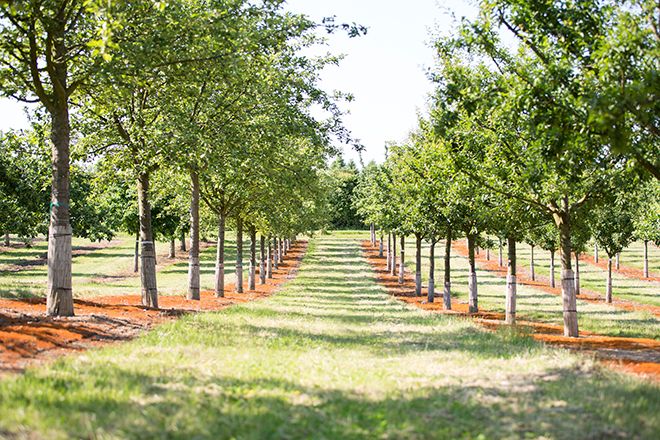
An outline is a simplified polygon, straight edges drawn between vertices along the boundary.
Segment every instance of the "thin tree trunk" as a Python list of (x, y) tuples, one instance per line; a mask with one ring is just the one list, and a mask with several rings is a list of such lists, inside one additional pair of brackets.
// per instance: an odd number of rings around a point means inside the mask
[(392, 262), (390, 270), (390, 274), (393, 276), (397, 275), (396, 274), (397, 258), (397, 244), (396, 235), (394, 232), (392, 235)]
[(235, 270), (236, 276), (236, 293), (244, 293), (243, 284), (243, 221), (241, 217), (237, 217), (236, 240), (236, 245), (237, 249), (236, 260), (236, 266)]
[(278, 241), (276, 237), (274, 237), (273, 240), (273, 250), (272, 248), (273, 254), (273, 266), (274, 270), (278, 270), (279, 260), (278, 245)]
[(186, 242), (186, 238), (185, 231), (183, 230), (181, 231), (180, 240), (180, 251), (185, 252), (187, 251)]
[(272, 279), (273, 277), (273, 259), (274, 257), (272, 249), (272, 240), (270, 236), (269, 236), (267, 242), (268, 240), (267, 247), (267, 278)]
[(606, 302), (608, 303), (612, 303), (612, 259), (610, 256), (608, 259), (608, 272), (607, 276), (606, 297)]
[(506, 323), (513, 326), (516, 322), (516, 300), (517, 290), (516, 267), (516, 242), (514, 238), (508, 236), (508, 269), (507, 280), (506, 303)]
[(371, 245), (374, 246), (375, 246), (375, 227), (373, 223), (371, 223), (370, 226), (370, 237)]
[(248, 290), (254, 291), (256, 287), (256, 228), (250, 224), (249, 230), (250, 236), (250, 257), (249, 261), (248, 282)]
[(142, 305), (158, 308), (158, 297), (156, 273), (155, 248), (153, 238), (151, 214), (151, 209), (149, 199), (149, 181), (150, 177), (148, 172), (142, 172), (138, 178), (138, 199), (140, 230), (141, 252), (141, 271), (142, 301)]
[(475, 259), (475, 242), (476, 237), (472, 234), (468, 234), (467, 238), (468, 242), (469, 262), (468, 284), (469, 296), (469, 313), (478, 313), (478, 296), (477, 279)]
[(265, 269), (266, 263), (265, 242), (265, 238), (262, 233), (260, 236), (260, 262), (259, 266), (260, 284), (266, 284), (266, 273)]
[(502, 239), (500, 238), (498, 238), (499, 242), (499, 267), (502, 267), (503, 265), (503, 246)]
[(616, 253), (615, 260), (615, 267), (617, 271), (620, 270), (620, 253)]
[(534, 251), (535, 247), (536, 246), (532, 245), (530, 247), (531, 256), (530, 263), (530, 273), (532, 281), (535, 281), (535, 266)]
[(280, 238), (277, 240), (278, 250), (278, 259), (280, 263), (282, 263), (284, 259), (283, 246), (282, 238)]
[(136, 238), (134, 248), (134, 272), (137, 273), (139, 269), (139, 258), (140, 238), (140, 231), (139, 228), (136, 234)]
[(568, 201), (565, 197), (563, 203), (565, 211), (561, 214), (555, 214), (555, 221), (559, 228), (560, 235), (561, 253), (562, 272), (561, 276), (563, 307), (564, 335), (570, 337), (579, 337), (579, 332), (576, 305), (575, 275), (572, 269), (571, 233), (568, 213)]
[[(51, 316), (74, 316), (74, 311), (72, 284), (72, 230), (70, 222), (69, 204), (70, 198), (70, 160), (69, 156), (70, 142), (70, 128), (68, 104), (65, 98), (64, 102), (59, 103), (58, 108), (51, 111), (52, 171), (52, 177), (48, 253), (47, 310), (47, 314)], [(64, 42), (56, 42), (55, 46), (59, 47)], [(66, 72), (62, 79), (66, 82)]]
[(174, 237), (171, 237), (170, 242), (170, 247), (168, 257), (170, 259), (175, 259), (176, 257), (176, 241)]
[(415, 263), (416, 267), (415, 272), (415, 296), (422, 296), (422, 287), (421, 258), (422, 242), (422, 238), (420, 234), (415, 234), (416, 242), (416, 248)]
[(448, 227), (447, 230), (445, 247), (444, 266), (444, 279), (443, 302), (443, 308), (446, 310), (451, 310), (451, 255), (452, 231), (451, 227)]
[(599, 261), (598, 244), (596, 243), (594, 243), (594, 259), (595, 263), (598, 263)]
[(405, 270), (405, 235), (401, 235), (400, 240), (400, 252), (399, 271), (399, 275), (398, 280), (399, 284), (403, 284), (404, 282)]
[(435, 292), (434, 287), (435, 265), (435, 251), (436, 241), (433, 237), (430, 242), (429, 257), (429, 276), (427, 296), (427, 300), (430, 304), (434, 302)]
[(4, 244), (7, 248), (8, 247), (10, 246), (10, 235), (7, 231), (4, 235)]
[(486, 252), (487, 261), (490, 261), (490, 248), (488, 248), (487, 247)]
[(576, 251), (575, 256), (575, 261), (576, 259), (575, 266), (575, 293), (576, 295), (580, 295), (580, 270), (579, 259), (579, 255)]
[(552, 250), (550, 256), (550, 284), (553, 289), (556, 286), (555, 279), (555, 250)]
[(283, 257), (285, 257), (287, 255), (288, 251), (287, 244), (287, 240), (285, 239), (280, 239), (280, 245), (282, 252)]
[(188, 282), (188, 292), (187, 299), (192, 300), (200, 300), (200, 262), (199, 258), (200, 246), (200, 231), (199, 208), (200, 191), (199, 182), (199, 176), (197, 172), (191, 171), (190, 175), (191, 179), (190, 227), (190, 246), (189, 259)]
[(224, 260), (225, 262), (225, 242), (226, 220), (224, 215), (220, 214), (218, 217), (218, 233), (216, 255), (215, 282), (215, 293), (216, 297), (224, 297), (225, 273)]
[(649, 271), (648, 250), (648, 240), (644, 240), (644, 266), (643, 275), (645, 278), (649, 278)]
[(382, 258), (384, 253), (383, 233), (382, 231), (381, 231), (380, 235), (379, 246), (379, 257)]
[(386, 259), (386, 272), (390, 272), (391, 266), (391, 233), (388, 232), (387, 238)]

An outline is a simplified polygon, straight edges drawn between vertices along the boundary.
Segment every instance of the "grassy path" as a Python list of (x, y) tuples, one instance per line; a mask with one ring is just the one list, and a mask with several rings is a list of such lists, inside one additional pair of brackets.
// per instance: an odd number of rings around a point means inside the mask
[(602, 369), (591, 360), (505, 333), (487, 333), (469, 321), (421, 311), (389, 297), (374, 280), (372, 271), (361, 255), (358, 238), (345, 234), (313, 239), (298, 276), (273, 298), (211, 313), (193, 315), (161, 326), (135, 341), (70, 358), (0, 381), (0, 437), (36, 435), (45, 438), (454, 438), (605, 438), (630, 436), (650, 439), (660, 428), (660, 387)]

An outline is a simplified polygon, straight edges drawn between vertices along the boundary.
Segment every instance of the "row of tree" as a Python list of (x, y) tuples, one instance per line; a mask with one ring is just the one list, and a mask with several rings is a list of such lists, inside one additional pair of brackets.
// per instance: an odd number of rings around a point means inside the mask
[[(342, 124), (339, 102), (351, 97), (337, 92), (329, 93), (319, 88), (319, 74), (325, 66), (339, 62), (336, 56), (308, 57), (308, 47), (324, 43), (323, 33), (343, 30), (353, 37), (366, 31), (355, 24), (336, 24), (331, 17), (318, 24), (305, 16), (284, 12), (282, 0), (234, 0), (169, 2), (139, 1), (38, 0), (0, 3), (0, 93), (20, 101), (40, 104), (34, 114), (34, 129), (27, 133), (9, 133), (2, 136), (2, 189), (0, 230), (28, 236), (36, 234), (43, 222), (44, 201), (49, 212), (47, 313), (56, 316), (72, 316), (71, 235), (105, 238), (122, 229), (136, 234), (139, 247), (143, 305), (158, 307), (154, 241), (157, 232), (170, 240), (190, 230), (188, 299), (199, 299), (199, 246), (201, 229), (211, 222), (217, 231), (216, 295), (224, 294), (224, 234), (231, 217), (238, 241), (237, 288), (242, 291), (242, 236), (245, 229), (251, 238), (249, 287), (254, 288), (255, 250), (259, 233), (263, 266), (272, 244), (323, 225), (328, 190), (323, 176), (332, 139), (351, 141)], [(51, 163), (44, 163), (43, 154), (50, 149)], [(50, 196), (43, 195), (49, 185)]]
[[(416, 293), (421, 294), (421, 241), (426, 238), (431, 246), (429, 301), (434, 298), (434, 248), (439, 239), (446, 239), (444, 294), (445, 307), (451, 307), (450, 242), (460, 236), (467, 238), (469, 266), (469, 311), (478, 312), (478, 297), (475, 249), (492, 245), (486, 237), (495, 236), (508, 243), (508, 268), (506, 302), (506, 321), (516, 323), (516, 242), (525, 241), (550, 251), (554, 286), (554, 254), (558, 251), (561, 261), (561, 282), (565, 336), (577, 337), (576, 278), (572, 258), (583, 252), (591, 236), (612, 259), (635, 238), (660, 244), (660, 187), (657, 161), (660, 156), (657, 87), (657, 52), (659, 48), (657, 6), (653, 1), (640, 0), (626, 6), (616, 2), (524, 2), (497, 0), (481, 2), (479, 18), (463, 22), (455, 36), (437, 40), (439, 65), (431, 75), (437, 86), (429, 115), (404, 145), (393, 146), (383, 166), (372, 165), (357, 187), (356, 205), (363, 216), (388, 234), (388, 267), (395, 274), (396, 238), (400, 239), (399, 278), (403, 280), (404, 236), (415, 235), (417, 246)], [(611, 270), (608, 278), (607, 301), (611, 301)]]

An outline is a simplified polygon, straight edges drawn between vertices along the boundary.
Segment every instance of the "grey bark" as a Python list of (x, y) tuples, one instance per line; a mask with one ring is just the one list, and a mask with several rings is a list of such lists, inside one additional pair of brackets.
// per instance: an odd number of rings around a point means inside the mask
[(250, 224), (249, 230), (250, 238), (250, 256), (249, 260), (248, 283), (248, 290), (252, 291), (255, 290), (256, 284), (256, 228)]
[(499, 267), (502, 267), (503, 265), (503, 246), (502, 239), (500, 238), (498, 238), (499, 242)]
[(443, 302), (443, 308), (446, 310), (451, 310), (451, 254), (452, 232), (453, 232), (451, 227), (448, 227), (447, 230), (445, 247), (444, 264), (444, 279)]
[(176, 258), (176, 241), (174, 237), (173, 236), (170, 240), (170, 244), (168, 258), (172, 259)]
[(535, 266), (534, 251), (535, 247), (534, 245), (530, 245), (531, 258), (530, 259), (530, 273), (532, 281), (535, 281)]
[(4, 235), (4, 244), (7, 248), (8, 247), (10, 246), (10, 235), (7, 231)]
[(580, 270), (579, 259), (579, 255), (576, 251), (575, 256), (575, 271), (574, 275), (575, 281), (575, 294), (578, 295), (580, 294)]
[(430, 242), (429, 257), (429, 275), (427, 296), (427, 300), (430, 304), (434, 302), (435, 292), (434, 288), (435, 280), (435, 251), (436, 241), (433, 237)]
[(516, 267), (516, 241), (512, 237), (508, 237), (508, 269), (507, 280), (506, 303), (506, 316), (505, 314), (506, 323), (510, 325), (514, 325), (516, 321), (516, 302), (517, 290)]
[(415, 292), (416, 296), (422, 296), (422, 282), (421, 263), (422, 259), (421, 255), (422, 247), (422, 239), (421, 234), (415, 234), (416, 241), (416, 245), (415, 266), (416, 267), (415, 272)]
[(136, 234), (136, 238), (134, 248), (134, 272), (137, 273), (139, 269), (139, 258), (140, 238), (140, 231), (139, 228)]
[(266, 284), (266, 273), (265, 269), (266, 263), (265, 242), (265, 238), (262, 233), (260, 236), (260, 262), (259, 266), (260, 284)]
[(180, 240), (180, 251), (185, 252), (187, 251), (186, 242), (186, 238), (185, 231), (183, 230), (181, 231)]
[(276, 270), (278, 269), (279, 261), (278, 245), (278, 241), (276, 237), (274, 237), (273, 240), (273, 250), (272, 248), (273, 256), (273, 269)]
[(550, 256), (550, 284), (553, 289), (556, 285), (555, 280), (555, 250), (552, 250)]
[(405, 235), (401, 235), (400, 240), (400, 252), (399, 271), (399, 275), (398, 280), (399, 284), (403, 284), (404, 283), (405, 271)]
[(644, 264), (643, 275), (645, 278), (649, 278), (649, 271), (648, 250), (648, 240), (644, 240)]
[(215, 282), (215, 293), (216, 297), (224, 297), (225, 273), (224, 260), (225, 262), (225, 242), (226, 220), (224, 215), (220, 214), (218, 217), (218, 233), (216, 253)]
[(138, 178), (138, 201), (140, 230), (141, 252), (141, 283), (142, 291), (141, 296), (143, 305), (158, 308), (158, 296), (156, 276), (155, 246), (154, 246), (151, 215), (151, 209), (149, 199), (149, 184), (150, 177), (148, 172), (141, 172)]
[(390, 273), (392, 276), (396, 275), (397, 257), (397, 247), (396, 234), (392, 233), (392, 258), (390, 270)]
[(384, 253), (383, 235), (382, 231), (381, 231), (379, 243), (379, 257), (382, 258)]
[(478, 313), (478, 296), (477, 279), (475, 259), (475, 246), (476, 236), (472, 234), (467, 234), (468, 246), (468, 253), (469, 267), (468, 280), (469, 302), (469, 313)]
[(190, 175), (191, 179), (191, 192), (190, 215), (190, 246), (189, 257), (188, 280), (188, 290), (187, 299), (192, 300), (200, 300), (200, 262), (199, 258), (200, 242), (199, 202), (200, 198), (199, 176), (197, 172), (191, 171)]
[(615, 257), (615, 267), (617, 271), (620, 270), (620, 253), (617, 253)]
[(612, 303), (612, 257), (608, 258), (608, 272), (607, 277), (606, 296), (606, 302), (608, 303)]
[(387, 237), (386, 258), (386, 272), (390, 272), (391, 264), (391, 233), (388, 232)]
[(236, 276), (236, 287), (235, 289), (237, 293), (244, 293), (243, 284), (244, 280), (243, 279), (243, 219), (239, 217), (237, 218), (236, 239), (237, 252), (236, 257), (236, 266), (235, 270)]
[(564, 335), (570, 337), (579, 337), (579, 332), (576, 305), (575, 275), (572, 268), (571, 232), (567, 207), (568, 203), (566, 197), (563, 202), (564, 206), (564, 213), (559, 214), (555, 214), (555, 220), (559, 227), (560, 233), (560, 252), (562, 267), (561, 279), (562, 289), (564, 331)]
[(272, 279), (273, 277), (273, 262), (272, 241), (269, 235), (267, 242), (268, 240), (267, 247), (267, 278)]

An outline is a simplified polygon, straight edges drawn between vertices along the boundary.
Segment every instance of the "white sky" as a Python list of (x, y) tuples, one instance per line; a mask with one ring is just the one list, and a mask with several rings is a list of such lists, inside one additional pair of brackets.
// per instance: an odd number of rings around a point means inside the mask
[[(450, 11), (458, 18), (475, 14), (475, 8), (469, 0), (288, 0), (288, 9), (305, 14), (318, 21), (327, 16), (337, 15), (337, 23), (356, 22), (369, 28), (366, 36), (351, 39), (339, 33), (330, 36), (327, 50), (333, 53), (347, 55), (338, 67), (328, 68), (324, 74), (322, 86), (327, 90), (339, 90), (352, 93), (356, 99), (345, 108), (351, 113), (344, 118), (344, 122), (355, 138), (359, 139), (366, 148), (363, 156), (365, 163), (371, 160), (383, 161), (385, 141), (402, 141), (416, 124), (417, 113), (425, 110), (427, 96), (433, 89), (424, 72), (433, 65), (433, 50), (429, 44), (432, 35), (449, 32), (455, 26)], [(15, 128), (24, 128), (28, 125), (22, 105), (10, 100), (0, 98), (0, 130)], [(346, 147), (344, 151), (347, 158), (357, 160), (357, 154)]]

